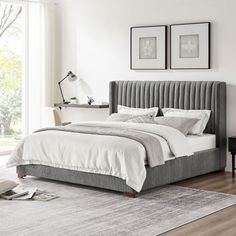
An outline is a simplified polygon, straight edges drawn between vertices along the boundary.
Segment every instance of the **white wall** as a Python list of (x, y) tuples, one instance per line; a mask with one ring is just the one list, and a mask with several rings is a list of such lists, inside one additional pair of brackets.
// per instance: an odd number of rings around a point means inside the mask
[[(108, 101), (108, 84), (110, 80), (211, 80), (221, 80), (227, 82), (227, 125), (228, 135), (236, 134), (236, 109), (235, 105), (236, 83), (236, 29), (234, 24), (236, 21), (236, 0), (230, 0), (225, 1), (221, 0), (98, 0), (60, 0), (57, 13), (60, 45), (58, 49), (58, 54), (62, 56), (58, 64), (58, 74), (61, 78), (68, 70), (72, 70), (80, 76), (91, 86), (92, 93), (97, 101)], [(195, 22), (201, 22), (208, 21), (212, 22), (212, 70), (186, 70), (176, 71), (172, 70), (162, 71), (131, 71), (129, 68), (129, 28), (132, 26), (165, 24)], [(72, 85), (66, 85), (66, 96), (69, 97), (76, 95), (76, 86)], [(65, 118), (69, 119), (73, 112), (73, 116), (77, 118), (76, 111), (68, 111), (63, 113)], [(87, 118), (86, 116), (80, 117), (81, 112), (77, 112), (78, 116), (78, 120)], [(107, 114), (107, 110), (103, 115), (99, 114), (99, 119), (105, 118)]]

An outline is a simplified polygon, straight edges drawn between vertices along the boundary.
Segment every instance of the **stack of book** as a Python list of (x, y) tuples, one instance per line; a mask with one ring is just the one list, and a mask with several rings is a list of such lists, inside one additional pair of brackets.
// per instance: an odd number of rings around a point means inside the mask
[(24, 188), (20, 186), (18, 186), (14, 188), (13, 189), (6, 192), (0, 195), (0, 197), (5, 199), (8, 200), (21, 200), (32, 199), (32, 198), (36, 192), (37, 189), (35, 188)]
[(0, 198), (2, 198), (8, 200), (27, 200), (29, 199), (43, 201), (49, 201), (59, 197), (56, 194), (40, 190), (34, 187), (27, 187), (19, 186), (18, 183), (17, 183), (13, 181), (4, 179), (0, 179)]

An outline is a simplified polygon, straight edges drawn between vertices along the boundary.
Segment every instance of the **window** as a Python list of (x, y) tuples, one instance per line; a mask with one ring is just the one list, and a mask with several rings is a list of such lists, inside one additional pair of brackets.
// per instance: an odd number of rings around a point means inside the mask
[(1, 2), (0, 5), (0, 154), (4, 154), (12, 150), (17, 143), (21, 139), (22, 133), (22, 87), (24, 52), (24, 9), (22, 5), (5, 2)]

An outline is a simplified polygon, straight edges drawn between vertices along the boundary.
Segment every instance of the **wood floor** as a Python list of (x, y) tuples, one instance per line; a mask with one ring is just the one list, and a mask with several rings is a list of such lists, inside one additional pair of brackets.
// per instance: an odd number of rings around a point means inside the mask
[[(181, 227), (162, 235), (166, 236), (215, 236), (219, 235), (226, 236), (236, 236), (236, 205), (225, 209), (203, 218)], [(227, 172), (218, 172), (215, 173), (198, 177), (188, 180), (177, 183), (177, 185), (212, 191), (222, 192), (225, 193), (236, 194), (236, 179), (232, 179), (231, 173)]]

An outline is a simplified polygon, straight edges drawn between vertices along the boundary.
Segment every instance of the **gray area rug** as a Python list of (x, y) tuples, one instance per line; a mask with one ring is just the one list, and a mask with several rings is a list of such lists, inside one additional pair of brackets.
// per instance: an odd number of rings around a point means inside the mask
[[(176, 186), (166, 186), (141, 195), (134, 199), (124, 197), (122, 194), (58, 182), (45, 180), (31, 177), (28, 177), (20, 182), (26, 186), (37, 187), (57, 194), (61, 197), (50, 202), (28, 201), (8, 201), (0, 199), (0, 236), (29, 235), (51, 235), (49, 236), (92, 235), (110, 236), (115, 235), (139, 235), (152, 236), (160, 234), (230, 206), (236, 204), (236, 195), (231, 195), (187, 188)], [(15, 179), (15, 170), (11, 169), (10, 171), (0, 166), (0, 177), (6, 177), (11, 179)]]

